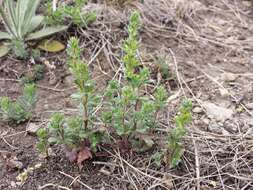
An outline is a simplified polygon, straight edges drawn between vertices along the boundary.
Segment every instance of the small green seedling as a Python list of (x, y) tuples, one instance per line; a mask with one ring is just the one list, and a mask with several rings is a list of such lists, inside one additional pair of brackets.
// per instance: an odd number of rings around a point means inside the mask
[(44, 66), (42, 65), (35, 65), (32, 71), (23, 75), (20, 79), (21, 79), (21, 83), (24, 84), (34, 83), (42, 79), (43, 79), (44, 75)]
[(47, 15), (48, 15), (46, 20), (49, 25), (60, 24), (68, 23), (68, 24), (72, 23), (75, 25), (82, 27), (87, 25), (90, 23), (95, 21), (96, 19), (96, 13), (94, 12), (83, 12), (82, 9), (85, 5), (87, 1), (85, 0), (77, 0), (72, 4), (74, 5), (64, 5), (57, 7), (58, 8), (54, 11), (53, 12), (52, 6), (52, 2), (48, 3), (47, 8)]
[(162, 79), (167, 80), (171, 77), (170, 75), (170, 71), (169, 66), (167, 62), (165, 57), (158, 57), (155, 62), (156, 66), (156, 69), (159, 74), (161, 74)]
[(37, 101), (36, 90), (36, 88), (34, 84), (26, 84), (23, 90), (23, 96), (19, 97), (17, 101), (13, 101), (11, 100), (7, 97), (1, 97), (0, 100), (0, 117), (1, 117), (5, 120), (12, 121), (18, 124), (19, 123), (23, 122), (31, 118), (33, 109), (34, 108)]
[(48, 150), (49, 146), (48, 137), (48, 129), (46, 128), (41, 128), (37, 131), (37, 135), (39, 139), (39, 142), (37, 144), (37, 149), (43, 154), (47, 157), (48, 157)]
[(163, 109), (166, 105), (167, 96), (167, 92), (162, 86), (158, 87), (154, 95), (153, 99), (142, 91), (149, 82), (150, 76), (150, 72), (148, 68), (141, 65), (141, 63), (138, 57), (138, 30), (140, 26), (140, 17), (137, 12), (133, 12), (130, 18), (130, 22), (128, 28), (129, 37), (125, 41), (123, 45), (124, 55), (122, 60), (126, 69), (124, 71), (125, 79), (121, 85), (115, 80), (111, 81), (107, 89), (106, 95), (107, 101), (105, 104), (105, 110), (103, 114), (103, 119), (107, 126), (114, 128), (117, 134), (122, 137), (123, 141), (131, 142), (133, 144), (145, 144), (149, 146), (153, 144), (151, 139), (146, 136), (149, 131), (157, 126), (157, 118), (159, 111)]
[(182, 145), (182, 141), (187, 131), (185, 126), (189, 123), (190, 123), (192, 118), (191, 113), (192, 105), (191, 101), (187, 100), (182, 104), (182, 105), (179, 111), (179, 114), (175, 117), (175, 121), (176, 127), (172, 129), (168, 136), (167, 143), (164, 151), (162, 152), (158, 152), (153, 156), (153, 160), (154, 160), (157, 166), (160, 166), (162, 160), (172, 168), (176, 167), (180, 161), (184, 151), (184, 146)]

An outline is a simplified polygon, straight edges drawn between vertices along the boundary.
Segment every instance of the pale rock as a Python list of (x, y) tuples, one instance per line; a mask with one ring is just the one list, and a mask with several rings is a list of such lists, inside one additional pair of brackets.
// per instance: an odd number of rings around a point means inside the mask
[(21, 186), (22, 184), (22, 182), (16, 182), (16, 185)]
[(219, 88), (220, 93), (222, 97), (228, 97), (229, 95), (229, 93), (227, 89), (223, 88)]
[(75, 79), (73, 75), (70, 75), (66, 77), (65, 76), (64, 83), (69, 86), (73, 86), (74, 82)]
[(12, 180), (10, 184), (12, 187), (16, 187), (17, 186), (15, 182), (13, 181)]
[(210, 121), (208, 118), (204, 118), (203, 121), (204, 124), (209, 125)]
[(193, 121), (195, 125), (201, 125), (203, 123), (198, 119)]
[(245, 137), (248, 136), (252, 136), (253, 134), (253, 128), (251, 126), (246, 132), (244, 135)]
[(194, 107), (192, 111), (194, 113), (202, 113), (203, 111), (204, 110), (200, 107)]
[(234, 114), (233, 110), (226, 108), (218, 106), (210, 102), (203, 102), (202, 104), (206, 111), (208, 117), (211, 118), (216, 119), (214, 120), (223, 122), (228, 119), (232, 118), (233, 114)]
[(56, 77), (53, 77), (49, 79), (49, 84), (51, 85), (55, 85), (58, 81)]
[(229, 136), (230, 134), (228, 131), (223, 128), (221, 128), (222, 134), (225, 136)]
[(235, 81), (238, 77), (238, 75), (237, 74), (229, 73), (223, 73), (221, 77), (222, 80), (226, 82), (231, 82)]
[(39, 126), (34, 123), (29, 123), (27, 127), (26, 126), (26, 131), (30, 134), (35, 135), (40, 128), (40, 126)]
[(234, 120), (232, 121), (228, 121), (224, 122), (224, 124), (223, 125), (226, 130), (227, 131), (233, 134), (239, 133), (238, 132), (238, 125), (236, 125), (240, 122), (238, 120)]
[(248, 126), (249, 125), (251, 127), (253, 127), (253, 118), (247, 117), (249, 118), (244, 118), (244, 120)]
[(209, 125), (208, 128), (209, 131), (215, 133), (221, 134), (222, 132), (222, 130), (221, 125), (220, 127), (217, 123), (213, 123)]
[(250, 109), (248, 110), (253, 110), (253, 102), (251, 103), (246, 104), (246, 108)]
[(15, 157), (7, 161), (7, 165), (9, 168), (16, 169), (23, 169), (23, 163), (20, 161)]

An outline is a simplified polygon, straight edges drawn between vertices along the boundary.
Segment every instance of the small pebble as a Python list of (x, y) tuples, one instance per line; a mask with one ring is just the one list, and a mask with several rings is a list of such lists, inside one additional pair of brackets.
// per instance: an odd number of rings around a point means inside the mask
[(10, 183), (12, 187), (16, 187), (16, 183), (14, 181), (10, 181), (12, 182)]
[(195, 113), (202, 113), (203, 111), (204, 110), (200, 107), (197, 107), (193, 108), (192, 112)]
[(30, 134), (35, 135), (40, 128), (40, 126), (39, 126), (34, 123), (29, 123), (29, 124), (26, 129), (26, 131)]
[(71, 75), (70, 75), (65, 78), (64, 83), (65, 83), (69, 86), (73, 86), (75, 78)]
[(221, 77), (222, 80), (226, 82), (231, 82), (235, 81), (238, 77), (238, 75), (237, 74), (229, 73), (223, 73)]
[(229, 94), (228, 90), (223, 88), (219, 88), (220, 93), (222, 97), (228, 97), (229, 95)]
[(253, 102), (251, 103), (246, 104), (246, 108), (250, 109), (248, 110), (253, 110)]
[(222, 134), (222, 131), (221, 126), (217, 125), (219, 124), (214, 123), (212, 125), (211, 123), (208, 127), (208, 130), (211, 132), (215, 133)]
[(208, 118), (204, 118), (206, 119), (203, 119), (203, 123), (207, 125), (209, 125), (210, 121)]
[(251, 65), (253, 65), (253, 54), (250, 58), (249, 63)]

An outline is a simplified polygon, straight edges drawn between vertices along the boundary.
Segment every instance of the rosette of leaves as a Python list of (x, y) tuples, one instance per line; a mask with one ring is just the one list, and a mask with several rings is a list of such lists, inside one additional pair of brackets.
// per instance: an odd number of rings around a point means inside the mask
[(0, 31), (0, 40), (4, 40), (0, 47), (0, 57), (5, 56), (11, 49), (17, 57), (22, 58), (26, 58), (28, 54), (26, 50), (27, 46), (27, 41), (34, 40), (49, 36), (56, 33), (67, 29), (67, 26), (57, 26), (45, 27), (39, 28), (42, 24), (44, 19), (44, 15), (37, 15), (36, 11), (40, 3), (40, 0), (17, 0), (17, 3), (13, 0), (4, 0), (2, 5), (0, 7), (0, 15), (3, 21), (6, 32)]

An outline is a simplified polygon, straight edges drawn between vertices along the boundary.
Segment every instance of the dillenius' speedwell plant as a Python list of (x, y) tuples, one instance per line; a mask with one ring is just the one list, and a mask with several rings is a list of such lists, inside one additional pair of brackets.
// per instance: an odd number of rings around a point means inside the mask
[(158, 113), (166, 106), (167, 94), (166, 90), (161, 86), (158, 87), (152, 98), (146, 94), (145, 96), (144, 88), (150, 81), (150, 72), (148, 68), (142, 65), (138, 56), (138, 32), (140, 25), (140, 16), (136, 11), (131, 14), (128, 30), (129, 37), (125, 40), (123, 45), (124, 55), (122, 59), (124, 66), (124, 70), (125, 80), (120, 84), (116, 81), (111, 81), (106, 93), (107, 101), (105, 104), (105, 111), (103, 114), (103, 119), (106, 124), (111, 127), (114, 128), (118, 135), (122, 137), (122, 140), (126, 143), (130, 143), (138, 145), (152, 145), (152, 140), (145, 135), (157, 126)]
[(33, 68), (33, 69), (29, 71), (22, 76), (21, 76), (20, 80), (22, 85), (31, 83), (35, 83), (40, 80), (44, 77), (44, 65), (42, 65), (36, 64)]
[[(58, 113), (53, 115), (47, 128), (39, 129), (38, 134), (39, 140), (38, 149), (43, 152), (47, 153), (48, 147), (51, 144), (63, 145), (67, 150), (67, 155), (70, 160), (80, 163), (85, 160), (92, 157), (92, 152), (96, 151), (99, 143), (108, 142), (104, 131), (97, 125), (102, 123), (109, 135), (121, 140), (116, 144), (124, 148), (133, 148), (140, 151), (146, 150), (154, 144), (152, 139), (151, 134), (158, 125), (159, 113), (165, 108), (167, 99), (167, 92), (162, 86), (158, 86), (156, 90), (152, 96), (145, 94), (145, 87), (150, 81), (150, 73), (148, 68), (141, 64), (138, 54), (138, 30), (140, 26), (140, 17), (137, 12), (133, 12), (130, 18), (130, 22), (128, 28), (129, 37), (125, 40), (123, 45), (124, 55), (122, 59), (124, 66), (124, 80), (120, 83), (115, 80), (110, 81), (102, 99), (98, 96), (98, 92), (95, 89), (94, 83), (90, 77), (87, 64), (81, 58), (81, 50), (77, 39), (72, 37), (69, 41), (67, 50), (68, 58), (67, 62), (72, 73), (75, 78), (74, 82), (79, 91), (71, 96), (80, 103), (80, 114), (71, 117), (67, 117)], [(186, 131), (185, 126), (190, 119), (190, 114), (191, 104), (186, 102), (180, 110), (180, 114), (176, 117), (175, 121), (177, 127), (169, 133), (166, 149), (159, 154), (159, 158), (167, 156), (168, 161), (173, 167), (178, 163), (183, 152), (183, 147), (181, 144), (182, 139)], [(96, 110), (98, 103), (103, 103), (99, 114)]]
[(186, 129), (186, 125), (190, 123), (192, 119), (191, 111), (192, 107), (192, 102), (189, 100), (185, 100), (181, 106), (181, 107), (178, 114), (175, 118), (175, 121), (176, 127), (172, 129), (168, 135), (165, 148), (160, 152), (158, 152), (152, 156), (157, 166), (160, 166), (162, 161), (166, 164), (170, 166), (172, 168), (176, 167), (180, 161), (184, 151), (184, 146), (182, 145), (182, 141), (187, 131)]
[(41, 26), (44, 19), (44, 15), (36, 15), (36, 11), (40, 3), (40, 0), (18, 0), (15, 3), (14, 0), (4, 0), (2, 5), (0, 7), (0, 15), (2, 18), (6, 32), (0, 31), (0, 40), (6, 40), (0, 47), (0, 57), (6, 55), (11, 49), (17, 57), (22, 58), (27, 58), (27, 53), (26, 49), (27, 45), (27, 41), (39, 39), (67, 29), (67, 26), (58, 26), (44, 27), (38, 30), (39, 26)]
[(40, 129), (38, 132), (38, 136), (40, 140), (38, 147), (41, 152), (47, 153), (47, 149), (49, 144), (53, 144), (64, 145), (66, 152), (66, 156), (72, 161), (76, 161), (80, 163), (84, 160), (92, 157), (91, 152), (95, 152), (97, 149), (97, 145), (102, 141), (103, 137), (103, 132), (95, 127), (94, 122), (96, 118), (92, 114), (95, 108), (99, 102), (100, 98), (95, 92), (94, 87), (94, 83), (91, 79), (88, 70), (88, 66), (81, 58), (81, 50), (79, 46), (79, 42), (76, 38), (72, 38), (69, 40), (67, 52), (68, 56), (68, 63), (70, 70), (75, 78), (75, 84), (78, 88), (78, 92), (72, 95), (72, 98), (79, 102), (80, 108), (80, 114), (72, 117), (65, 117), (63, 114), (57, 113), (53, 115), (49, 124), (47, 128)]
[(23, 90), (23, 95), (20, 97), (15, 101), (10, 100), (10, 98), (6, 97), (0, 97), (0, 118), (1, 118), (8, 121), (12, 121), (16, 123), (20, 123), (25, 121), (31, 118), (33, 109), (37, 101), (36, 90), (36, 88), (34, 84), (26, 84)]

